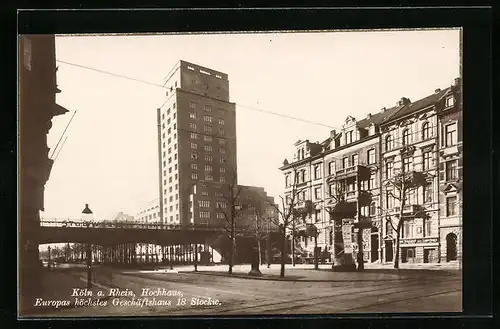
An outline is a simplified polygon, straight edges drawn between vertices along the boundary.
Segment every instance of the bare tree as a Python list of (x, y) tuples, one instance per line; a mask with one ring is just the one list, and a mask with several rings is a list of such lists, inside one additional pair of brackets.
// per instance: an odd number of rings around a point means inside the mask
[[(308, 188), (307, 186), (303, 187), (299, 187), (297, 183), (298, 182), (297, 178), (298, 172), (295, 167), (293, 170), (293, 181), (291, 184), (291, 190), (286, 194), (285, 198), (279, 196), (281, 200), (281, 207), (275, 204), (271, 204), (279, 215), (274, 220), (276, 225), (280, 227), (280, 234), (282, 239), (280, 248), (281, 250), (281, 264), (280, 277), (284, 277), (285, 273), (285, 265), (287, 250), (286, 245), (287, 241), (286, 236), (286, 231), (292, 229), (298, 214), (298, 205), (300, 202), (299, 198), (301, 193)], [(292, 237), (293, 235), (295, 232), (292, 232)]]
[[(268, 238), (271, 230), (271, 223), (276, 221), (275, 206), (271, 206), (268, 204), (274, 204), (274, 200), (271, 198), (264, 200), (256, 199), (251, 199), (248, 203), (248, 209), (253, 217), (253, 222), (246, 222), (244, 228), (244, 232), (255, 239), (256, 248), (255, 253), (257, 257), (252, 265), (252, 270), (256, 273), (260, 273), (259, 265), (262, 264), (262, 248), (261, 244), (262, 240)], [(269, 253), (270, 249), (268, 245), (268, 253), (267, 257), (269, 265), (270, 257)], [(271, 243), (269, 239), (267, 239), (267, 244)]]
[(216, 209), (223, 214), (222, 223), (223, 228), (226, 232), (230, 241), (230, 253), (228, 261), (229, 266), (228, 273), (232, 275), (235, 258), (237, 227), (237, 222), (240, 218), (240, 213), (245, 207), (240, 197), (243, 187), (237, 184), (237, 172), (233, 169), (227, 182), (222, 184), (222, 194), (221, 198), (225, 201), (217, 204), (216, 205)]
[(417, 218), (423, 218), (428, 216), (417, 204), (415, 208), (409, 209), (411, 210), (405, 214), (406, 206), (411, 205), (409, 198), (411, 194), (416, 192), (419, 187), (427, 185), (427, 179), (429, 175), (421, 172), (413, 171), (406, 171), (402, 170), (391, 177), (385, 182), (387, 195), (399, 201), (399, 208), (397, 214), (391, 215), (388, 209), (379, 208), (385, 212), (387, 219), (396, 234), (396, 253), (394, 261), (394, 268), (399, 268), (400, 244), (401, 232), (404, 222)]

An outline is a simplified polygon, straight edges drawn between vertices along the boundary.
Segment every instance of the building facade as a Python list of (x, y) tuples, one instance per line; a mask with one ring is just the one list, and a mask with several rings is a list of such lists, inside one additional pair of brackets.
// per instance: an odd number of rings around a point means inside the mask
[(39, 225), (40, 218), (39, 212), (44, 210), (44, 187), (49, 178), (53, 163), (47, 143), (47, 135), (52, 126), (52, 117), (67, 113), (69, 111), (56, 103), (56, 94), (62, 92), (57, 88), (56, 71), (55, 35), (24, 35), (19, 37), (18, 66), (19, 88), (19, 122), (18, 131), (22, 137), (19, 141), (19, 225), (20, 232), (19, 241), (20, 283), (21, 295), (30, 292), (35, 293), (40, 287), (38, 283), (39, 275), (37, 269), (39, 265), (39, 258), (38, 245), (31, 236)]
[(440, 210), (439, 214), (440, 218), (439, 233), (440, 253), (439, 257), (441, 262), (455, 261), (460, 261), (462, 256), (462, 218), (463, 190), (463, 144), (462, 131), (463, 127), (462, 110), (462, 91), (460, 79), (456, 79), (454, 85), (448, 89), (446, 93), (438, 100), (436, 107), (438, 112), (439, 156), (439, 198)]
[(194, 224), (190, 215), (189, 199), (195, 184), (200, 180), (205, 181), (225, 182), (229, 180), (236, 180), (237, 167), (236, 158), (236, 121), (235, 104), (229, 101), (229, 83), (227, 74), (183, 61), (179, 61), (170, 72), (164, 84), (166, 91), (166, 100), (163, 106), (158, 109), (157, 117), (158, 121), (159, 181), (159, 215), (164, 224), (178, 224), (185, 225)]
[[(317, 246), (333, 256), (349, 253), (356, 260), (361, 237), (363, 245), (363, 260), (371, 262), (394, 262), (395, 253), (395, 233), (388, 219), (399, 213), (400, 204), (393, 196), (394, 191), (387, 184), (396, 172), (413, 171), (425, 174), (426, 182), (407, 196), (403, 213), (417, 213), (425, 215), (403, 222), (400, 243), (400, 261), (426, 263), (457, 260), (461, 258), (462, 150), (462, 116), (460, 79), (456, 79), (454, 85), (443, 90), (437, 88), (434, 93), (413, 103), (407, 98), (400, 99), (393, 108), (385, 108), (360, 120), (348, 116), (340, 129), (331, 131), (330, 137), (321, 143), (312, 143), (306, 140), (295, 143), (296, 151), (291, 162), (285, 161), (281, 169), (285, 177), (284, 195), (289, 205), (292, 191), (297, 191), (297, 208), (302, 208), (309, 200), (313, 210), (293, 228), (294, 232), (306, 231), (308, 225), (314, 225), (318, 231)], [(313, 235), (295, 233), (296, 239), (295, 243), (311, 257), (314, 253)], [(338, 221), (332, 220), (334, 204), (344, 203), (353, 215)], [(355, 233), (361, 229), (361, 236)]]

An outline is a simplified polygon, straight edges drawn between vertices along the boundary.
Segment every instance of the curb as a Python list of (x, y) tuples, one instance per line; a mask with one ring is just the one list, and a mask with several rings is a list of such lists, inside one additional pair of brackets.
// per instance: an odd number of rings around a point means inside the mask
[(243, 275), (233, 275), (218, 273), (207, 271), (196, 271), (198, 272), (190, 271), (180, 271), (177, 273), (188, 274), (192, 274), (217, 276), (224, 277), (241, 279), (254, 280), (279, 281), (292, 282), (363, 282), (388, 281), (411, 280), (416, 280), (419, 278), (407, 277), (398, 278), (390, 279), (361, 279), (357, 280), (347, 279), (333, 279), (329, 280), (313, 279), (296, 279), (284, 277), (285, 278), (272, 278), (263, 276), (261, 277), (257, 276)]

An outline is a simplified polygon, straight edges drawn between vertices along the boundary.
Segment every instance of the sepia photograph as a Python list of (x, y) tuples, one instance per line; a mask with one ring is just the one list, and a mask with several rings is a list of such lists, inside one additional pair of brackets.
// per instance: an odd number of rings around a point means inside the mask
[(228, 316), (447, 312), (462, 313), (463, 198), (462, 31), (459, 27), (443, 29), (347, 30), (125, 34), (19, 34), (18, 39), (18, 196), (18, 318), (68, 318), (145, 316)]

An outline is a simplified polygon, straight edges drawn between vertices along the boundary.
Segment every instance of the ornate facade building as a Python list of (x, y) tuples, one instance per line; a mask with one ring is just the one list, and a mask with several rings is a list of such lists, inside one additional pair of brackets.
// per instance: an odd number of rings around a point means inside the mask
[[(387, 183), (395, 173), (412, 171), (425, 174), (426, 182), (407, 195), (403, 211), (405, 215), (419, 213), (425, 215), (404, 221), (401, 231), (400, 261), (428, 263), (458, 260), (461, 254), (461, 238), (462, 140), (461, 136), (462, 118), (460, 79), (456, 79), (455, 84), (443, 90), (437, 88), (434, 93), (415, 102), (403, 97), (394, 107), (386, 108), (359, 121), (349, 115), (340, 129), (331, 131), (329, 138), (322, 142), (299, 141), (295, 143), (296, 151), (292, 161), (285, 160), (281, 169), (285, 177), (284, 193), (287, 205), (295, 196), (298, 211), (308, 208), (307, 215), (300, 217), (291, 229), (297, 252), (312, 258), (315, 251), (329, 253), (334, 260), (341, 254), (349, 254), (348, 258), (357, 259), (361, 240), (364, 262), (394, 262), (395, 253), (395, 233), (388, 219), (399, 213), (399, 205)], [(339, 220), (335, 220), (335, 206), (342, 204), (346, 207)], [(307, 233), (312, 225), (317, 229), (317, 243), (313, 244), (314, 234)]]

